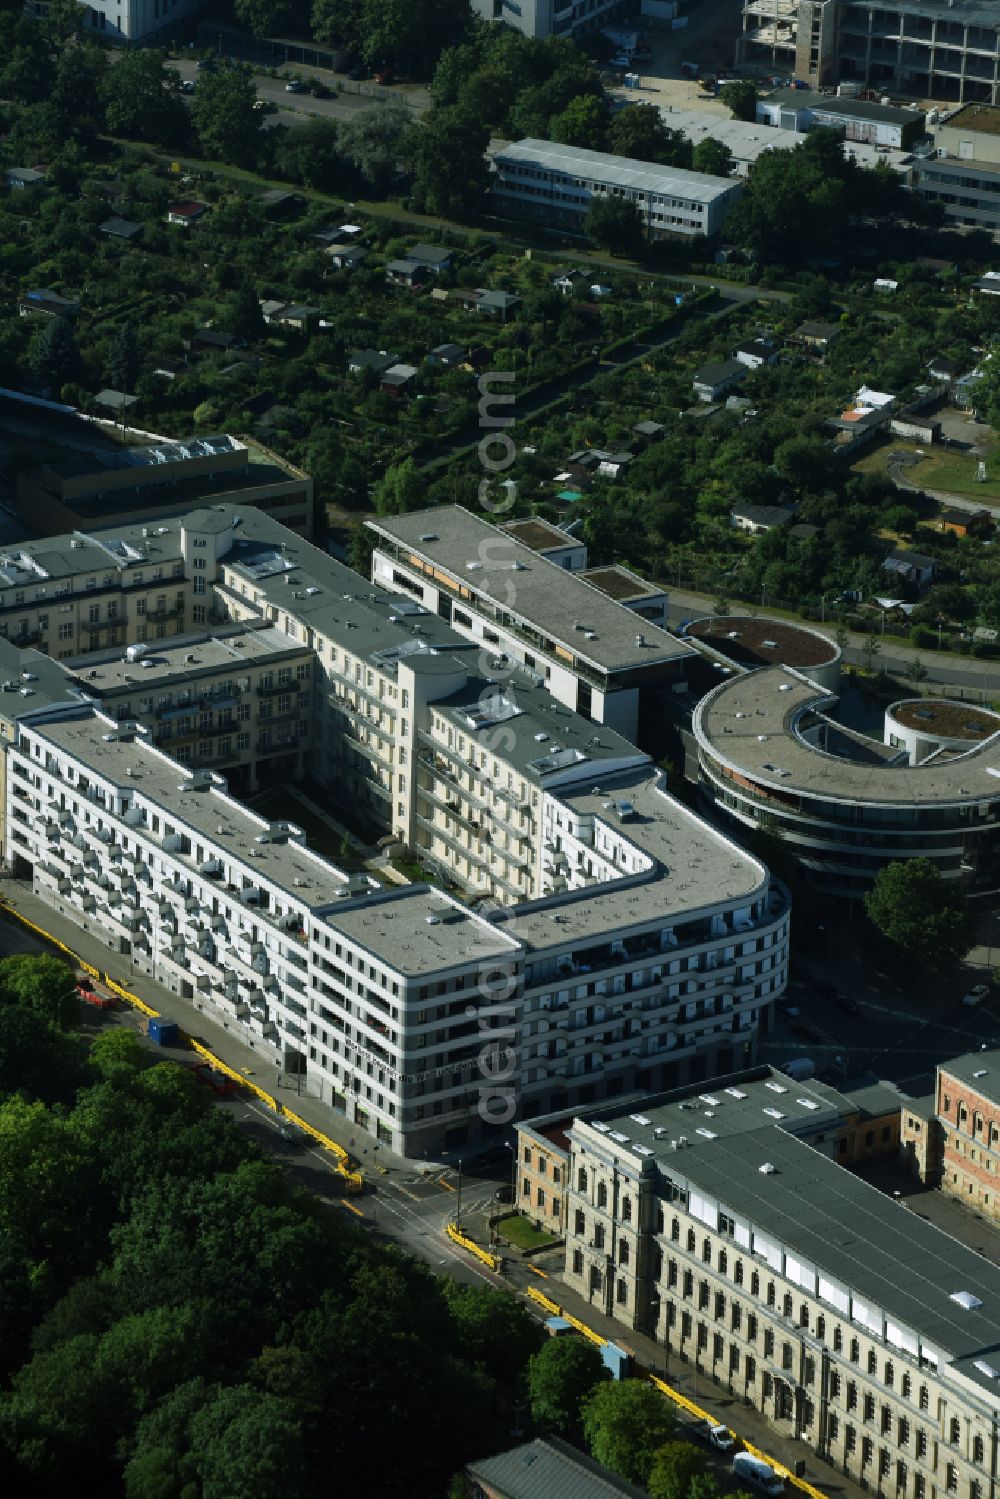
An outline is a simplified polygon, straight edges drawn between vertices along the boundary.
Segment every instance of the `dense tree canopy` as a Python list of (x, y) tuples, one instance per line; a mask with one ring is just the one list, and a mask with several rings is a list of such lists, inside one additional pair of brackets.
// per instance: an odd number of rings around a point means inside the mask
[(865, 907), (869, 918), (880, 933), (899, 951), (900, 959), (909, 967), (946, 971), (961, 961), (971, 943), (972, 919), (960, 892), (944, 879), (933, 862), (925, 857), (902, 861), (893, 861), (878, 872), (872, 889), (865, 897)]

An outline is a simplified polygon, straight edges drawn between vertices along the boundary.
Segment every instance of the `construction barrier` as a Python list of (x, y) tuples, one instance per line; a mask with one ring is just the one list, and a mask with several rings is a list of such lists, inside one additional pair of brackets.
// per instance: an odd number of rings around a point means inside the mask
[(557, 1316), (561, 1314), (558, 1305), (541, 1291), (532, 1286), (527, 1286), (525, 1295), (544, 1309), (552, 1316)]
[(496, 1272), (500, 1272), (501, 1266), (499, 1257), (493, 1255), (463, 1235), (452, 1221), (447, 1226), (447, 1234), (450, 1239)]
[[(274, 1113), (290, 1120), (335, 1157), (335, 1168), (344, 1181), (346, 1195), (358, 1195), (364, 1191), (364, 1178), (360, 1171), (355, 1170), (345, 1149), (299, 1116), (282, 1109), (274, 1097), (227, 1064), (202, 1043), (182, 1030), (180, 1035), (185, 1044), (216, 1070), (233, 1080), (243, 1089), (252, 1093)], [(158, 1018), (160, 1013), (121, 983), (84, 960), (70, 947), (25, 916), (5, 897), (0, 897), (0, 911), (13, 917), (21, 924), (68, 956), (78, 968), (103, 983), (105, 987), (148, 1018)]]

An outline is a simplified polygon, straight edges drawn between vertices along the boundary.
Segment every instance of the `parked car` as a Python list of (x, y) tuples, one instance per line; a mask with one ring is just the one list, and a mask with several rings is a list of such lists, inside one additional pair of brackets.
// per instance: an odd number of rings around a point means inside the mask
[(180, 84), (180, 91), (185, 94), (192, 94), (195, 90), (195, 81), (188, 79), (182, 81)]
[(694, 1429), (694, 1435), (717, 1451), (729, 1453), (734, 1451), (736, 1445), (733, 1435), (725, 1425), (705, 1421), (698, 1424)]
[(983, 1003), (989, 996), (991, 992), (990, 984), (980, 983), (972, 987), (963, 997), (962, 1002), (965, 1007), (976, 1007)]
[(779, 1013), (789, 1018), (798, 1018), (801, 1014), (801, 1010), (799, 1006), (789, 1003), (785, 998), (779, 998), (776, 1003), (776, 1007)]
[(324, 99), (331, 97), (333, 92), (327, 84), (321, 80), (313, 79), (309, 85), (308, 91), (312, 97)]
[(298, 94), (305, 91), (305, 85), (301, 80), (293, 79), (285, 84), (285, 92), (292, 94)]
[(210, 58), (198, 60), (195, 65), (197, 71), (211, 71), (214, 67), (214, 59)]
[(362, 81), (365, 75), (363, 69), (357, 66), (353, 66), (346, 74), (347, 79), (351, 81)]

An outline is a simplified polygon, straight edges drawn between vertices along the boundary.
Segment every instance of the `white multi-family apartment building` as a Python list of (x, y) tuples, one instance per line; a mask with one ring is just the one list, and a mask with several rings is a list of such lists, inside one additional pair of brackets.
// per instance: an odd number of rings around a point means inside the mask
[[(997, 1266), (840, 1164), (898, 1148), (901, 1097), (882, 1084), (847, 1098), (820, 1084), (796, 1082), (763, 1067), (606, 1112), (591, 1110), (569, 1128), (569, 1161), (561, 1161), (567, 1283), (609, 1316), (654, 1336), (671, 1358), (692, 1366), (767, 1415), (774, 1426), (868, 1489), (906, 1499), (987, 1499), (997, 1487), (1000, 1318), (992, 1299), (1000, 1284)], [(534, 1157), (537, 1141), (525, 1136), (523, 1149)]]
[[(177, 550), (214, 621), (212, 642), (179, 640), (173, 667), (143, 645), (19, 673), (24, 685), (0, 696), (0, 722), (8, 739), (5, 858), (66, 914), (102, 934), (110, 947), (187, 999), (199, 996), (246, 1027), (246, 1036), (358, 1124), (408, 1153), (477, 1142), (492, 1126), (478, 1111), (484, 1087), (481, 1029), (468, 991), (478, 964), (504, 964), (503, 1005), (485, 1008), (509, 1033), (511, 1109), (543, 1110), (632, 1090), (668, 1086), (748, 1063), (786, 981), (789, 901), (763, 866), (664, 792), (660, 773), (627, 738), (560, 703), (515, 662), (494, 673), (475, 646), (415, 599), (384, 593), (256, 510), (219, 507), (191, 513), (177, 524)], [(348, 877), (307, 849), (294, 827), (269, 825), (235, 800), (219, 766), (250, 790), (273, 754), (291, 777), (307, 768), (314, 795), (365, 810), (373, 831), (393, 834), (484, 907), (480, 916), (423, 886), (390, 892)], [(245, 764), (227, 724), (200, 722), (201, 712), (234, 713), (252, 696), (253, 754)], [(254, 675), (246, 689), (230, 662), (245, 650), (255, 655)], [(359, 963), (399, 986), (396, 994), (359, 981)], [(331, 922), (343, 925), (340, 954), (324, 945)], [(186, 693), (212, 696), (213, 706), (192, 711)], [(322, 953), (313, 953), (311, 932), (322, 917)]]
[(605, 592), (560, 558), (557, 562), (518, 539), (515, 529), (500, 528), (461, 506), (445, 507), (367, 522), (378, 541), (372, 557), (372, 578), (381, 587), (399, 593), (447, 621), (458, 635), (478, 646), (499, 669), (505, 660), (528, 668), (559, 702), (636, 740), (642, 695), (680, 683), (693, 652), (689, 645)]

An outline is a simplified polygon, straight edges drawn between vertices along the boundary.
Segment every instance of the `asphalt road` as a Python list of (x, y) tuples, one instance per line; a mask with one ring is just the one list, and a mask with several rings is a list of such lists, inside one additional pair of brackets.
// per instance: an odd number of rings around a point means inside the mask
[[(286, 93), (285, 79), (276, 79), (257, 73), (254, 78), (259, 99), (276, 106), (276, 112), (264, 115), (265, 125), (270, 128), (277, 124), (293, 125), (309, 118), (351, 119), (361, 111), (382, 107), (388, 103), (399, 103), (399, 97), (395, 91), (367, 94), (349, 92), (337, 93), (329, 99), (316, 98), (307, 93)], [(173, 68), (183, 80), (193, 82), (196, 88), (199, 78), (205, 75), (198, 72), (194, 62), (168, 60), (167, 65)], [(314, 70), (306, 68), (301, 70), (304, 77), (314, 77)], [(419, 97), (413, 96), (413, 108), (419, 105)], [(190, 101), (191, 95), (184, 95)]]

